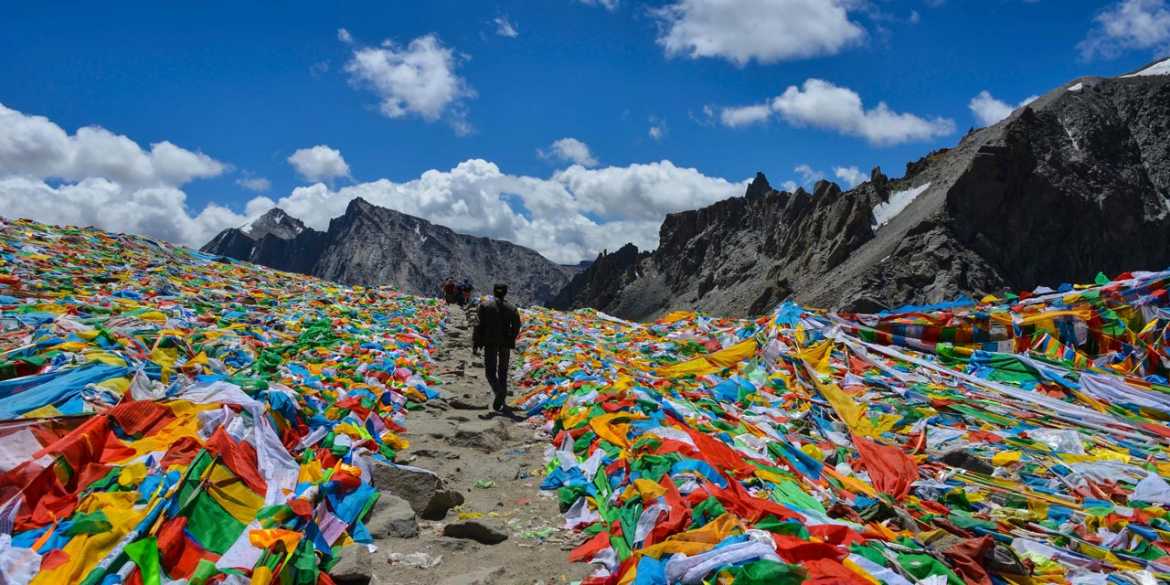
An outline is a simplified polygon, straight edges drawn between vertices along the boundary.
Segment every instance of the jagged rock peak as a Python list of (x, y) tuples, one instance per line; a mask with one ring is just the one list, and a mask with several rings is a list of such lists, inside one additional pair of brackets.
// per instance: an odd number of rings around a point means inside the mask
[(346, 210), (346, 214), (370, 212), (376, 210), (383, 209), (370, 203), (360, 196), (349, 201)]
[(757, 172), (754, 178), (748, 186), (746, 190), (745, 197), (750, 198), (761, 197), (774, 191), (763, 172)]
[(235, 258), (290, 272), (299, 272), (342, 283), (372, 286), (393, 285), (408, 293), (433, 295), (444, 278), (469, 279), (478, 291), (488, 290), (495, 281), (509, 281), (512, 299), (521, 304), (543, 303), (552, 298), (579, 269), (559, 266), (532, 250), (510, 242), (456, 233), (450, 229), (398, 211), (377, 206), (359, 197), (349, 201), (344, 214), (330, 220), (327, 231), (312, 230), (280, 209), (271, 210), (242, 228), (223, 231), (202, 249), (207, 252)]
[(257, 241), (269, 235), (286, 240), (292, 239), (307, 229), (302, 221), (288, 214), (282, 208), (274, 207), (263, 214), (251, 220), (239, 228), (245, 235)]

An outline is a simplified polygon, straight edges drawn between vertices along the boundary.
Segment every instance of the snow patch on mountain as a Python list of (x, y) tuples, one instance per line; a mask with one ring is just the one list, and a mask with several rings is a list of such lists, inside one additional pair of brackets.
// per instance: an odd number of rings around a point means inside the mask
[(875, 206), (872, 211), (874, 218), (873, 228), (875, 231), (888, 223), (895, 217), (909, 206), (913, 201), (930, 187), (931, 183), (928, 182), (920, 186), (901, 191), (892, 192), (888, 200)]

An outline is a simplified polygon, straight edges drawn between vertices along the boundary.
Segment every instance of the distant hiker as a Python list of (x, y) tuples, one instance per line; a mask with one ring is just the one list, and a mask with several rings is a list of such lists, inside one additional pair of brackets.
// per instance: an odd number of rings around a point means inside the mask
[(485, 374), (494, 394), (493, 410), (506, 413), (510, 409), (506, 406), (508, 374), (511, 350), (515, 348), (515, 343), (521, 328), (521, 323), (518, 311), (515, 306), (505, 300), (508, 289), (506, 284), (496, 284), (493, 289), (493, 294), (479, 306), (477, 312), (478, 320), (473, 333), (473, 352), (483, 348)]
[(453, 278), (450, 277), (443, 282), (442, 289), (443, 297), (446, 302), (454, 304), (457, 299), (457, 286)]
[(465, 278), (459, 286), (459, 295), (461, 300), (460, 304), (465, 306), (470, 303), (473, 286), (469, 280)]

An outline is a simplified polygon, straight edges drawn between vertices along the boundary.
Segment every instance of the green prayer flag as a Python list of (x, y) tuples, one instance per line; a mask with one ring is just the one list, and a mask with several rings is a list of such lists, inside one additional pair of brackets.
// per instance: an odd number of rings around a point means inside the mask
[(150, 536), (127, 545), (124, 549), (125, 554), (133, 561), (140, 571), (143, 585), (161, 585), (161, 569), (159, 560), (160, 556), (156, 537)]

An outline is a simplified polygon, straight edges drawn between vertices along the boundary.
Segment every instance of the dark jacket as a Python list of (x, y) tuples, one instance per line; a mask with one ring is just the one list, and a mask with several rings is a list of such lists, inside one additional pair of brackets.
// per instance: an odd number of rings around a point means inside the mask
[(477, 311), (478, 320), (473, 333), (473, 344), (474, 348), (489, 347), (506, 347), (510, 349), (515, 348), (515, 342), (520, 332), (521, 323), (518, 311), (515, 306), (505, 300), (493, 299), (480, 304)]

